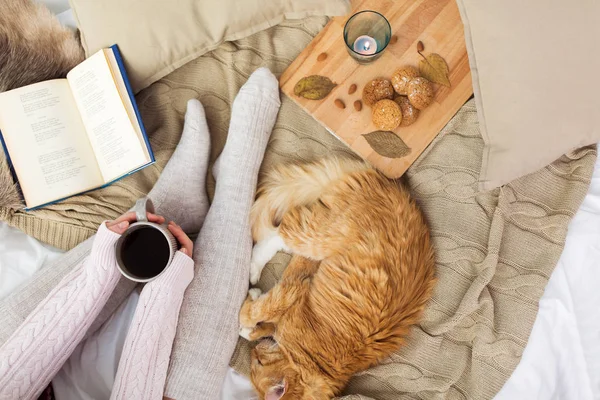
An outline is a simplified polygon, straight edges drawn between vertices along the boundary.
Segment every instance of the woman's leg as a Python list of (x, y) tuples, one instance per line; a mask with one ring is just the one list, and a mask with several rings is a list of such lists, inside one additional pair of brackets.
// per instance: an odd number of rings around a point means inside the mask
[(179, 143), (174, 153), (162, 172), (157, 182), (148, 195), (152, 200), (156, 208), (157, 214), (175, 222), (188, 234), (194, 234), (198, 233), (203, 223), (209, 207), (209, 202), (206, 190), (206, 180), (210, 151), (210, 136), (204, 110), (200, 102), (196, 99), (188, 100), (183, 132)]
[(237, 340), (239, 331), (238, 314), (247, 293), (252, 240), (250, 231), (249, 214), (254, 199), (258, 174), (264, 154), (280, 105), (277, 79), (264, 67), (252, 74), (246, 84), (242, 87), (233, 104), (231, 120), (226, 145), (215, 166), (214, 173), (216, 180), (215, 196), (195, 245), (194, 255), (195, 265), (195, 277), (185, 294), (173, 349), (164, 396), (177, 400), (198, 399), (217, 399)]
[[(208, 200), (205, 187), (205, 181), (210, 150), (210, 137), (203, 109), (199, 101), (192, 99), (188, 103), (183, 133), (179, 144), (149, 195), (155, 205), (157, 214), (163, 215), (166, 219), (175, 221), (188, 232), (196, 234), (202, 224), (208, 207)], [(25, 319), (59, 282), (89, 255), (94, 238), (92, 237), (58, 258), (38, 272), (24, 285), (0, 301), (0, 346), (22, 324)], [(119, 282), (112, 295), (90, 328), (92, 333), (103, 324), (135, 287), (135, 283), (123, 278)]]

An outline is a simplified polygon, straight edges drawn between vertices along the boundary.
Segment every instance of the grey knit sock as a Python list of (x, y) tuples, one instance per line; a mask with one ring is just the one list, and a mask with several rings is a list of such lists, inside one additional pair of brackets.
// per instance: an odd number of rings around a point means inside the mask
[(168, 220), (173, 220), (188, 233), (197, 233), (202, 225), (209, 205), (208, 197), (206, 191), (206, 178), (210, 149), (210, 136), (203, 107), (199, 101), (195, 99), (188, 100), (183, 131), (179, 144), (155, 185), (147, 195), (152, 199), (158, 213)]
[[(194, 233), (198, 232), (206, 213), (208, 206), (205, 184), (209, 154), (209, 136), (203, 109), (198, 100), (192, 99), (188, 103), (183, 134), (179, 144), (150, 194), (156, 207), (157, 213), (175, 221)], [(78, 265), (89, 255), (93, 241), (92, 237), (66, 253), (36, 273), (28, 282), (0, 301), (0, 345), (4, 343), (35, 307), (40, 303), (65, 275)], [(136, 283), (122, 278), (105, 306), (90, 328), (88, 334), (94, 332), (104, 323), (135, 287)]]
[(194, 247), (196, 275), (186, 292), (181, 311), (164, 396), (177, 400), (217, 399), (238, 337), (238, 316), (240, 307), (247, 293), (252, 242), (249, 220), (249, 212), (254, 199), (258, 173), (280, 104), (277, 79), (267, 69), (261, 68), (254, 72), (240, 91), (233, 103), (231, 121), (226, 144), (214, 170), (216, 186), (214, 199)]

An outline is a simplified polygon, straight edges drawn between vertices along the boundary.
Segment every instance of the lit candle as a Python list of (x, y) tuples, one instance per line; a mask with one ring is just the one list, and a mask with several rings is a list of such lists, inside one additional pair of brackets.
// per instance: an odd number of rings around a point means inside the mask
[(354, 43), (353, 47), (354, 51), (360, 54), (365, 55), (371, 55), (377, 53), (377, 43), (374, 38), (367, 35), (362, 35), (357, 38)]

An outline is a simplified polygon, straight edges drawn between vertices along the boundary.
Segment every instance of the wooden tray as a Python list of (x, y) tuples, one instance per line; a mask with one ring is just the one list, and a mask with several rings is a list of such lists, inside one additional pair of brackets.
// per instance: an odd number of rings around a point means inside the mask
[[(392, 34), (398, 37), (396, 44), (390, 44), (379, 59), (368, 65), (359, 65), (347, 52), (343, 37), (343, 27), (349, 16), (333, 18), (280, 77), (280, 85), (283, 91), (350, 148), (389, 177), (396, 178), (403, 174), (472, 94), (471, 76), (464, 38), (463, 26), (455, 0), (361, 0), (353, 2), (355, 12), (368, 9), (380, 12), (390, 21)], [(415, 47), (420, 39), (425, 45), (424, 54), (437, 53), (444, 57), (449, 67), (451, 88), (435, 84), (435, 101), (422, 112), (417, 121), (409, 127), (399, 127), (395, 131), (412, 150), (407, 156), (400, 158), (386, 158), (375, 152), (361, 135), (377, 130), (371, 121), (371, 109), (364, 104), (361, 112), (354, 111), (353, 102), (361, 98), (364, 85), (372, 79), (378, 77), (390, 78), (396, 69), (405, 65), (417, 66), (421, 58)], [(316, 74), (328, 77), (338, 85), (324, 100), (309, 100), (295, 96), (293, 90), (297, 81), (306, 76)], [(334, 100), (339, 98), (345, 102), (347, 108), (341, 109), (334, 106)], [(347, 95), (350, 84), (358, 84), (358, 90), (352, 95)], [(324, 52), (329, 56), (323, 61), (317, 61), (318, 55)]]

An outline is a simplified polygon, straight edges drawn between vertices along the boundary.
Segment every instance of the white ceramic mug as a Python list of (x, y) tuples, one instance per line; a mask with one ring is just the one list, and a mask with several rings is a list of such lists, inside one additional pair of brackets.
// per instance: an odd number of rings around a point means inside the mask
[(126, 278), (138, 282), (148, 282), (158, 277), (166, 270), (173, 259), (178, 248), (178, 242), (168, 229), (167, 225), (163, 225), (148, 221), (147, 212), (154, 213), (154, 207), (152, 201), (146, 197), (137, 201), (134, 208), (137, 222), (131, 224), (127, 230), (123, 233), (117, 242), (116, 249), (117, 264), (120, 271)]

